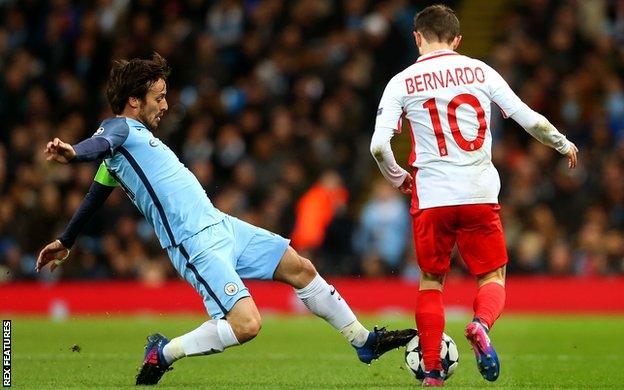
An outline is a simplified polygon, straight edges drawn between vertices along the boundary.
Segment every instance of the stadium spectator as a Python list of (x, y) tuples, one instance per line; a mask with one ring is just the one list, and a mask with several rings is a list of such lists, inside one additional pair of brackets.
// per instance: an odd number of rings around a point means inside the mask
[[(0, 190), (0, 266), (9, 271), (0, 280), (30, 278), (37, 230), (35, 219), (46, 214), (44, 198), (54, 198), (46, 188), (48, 183), (59, 189), (58, 220), (68, 220), (86, 190), (79, 167), (51, 167), (37, 156), (53, 133), (73, 143), (93, 133), (102, 119), (111, 115), (101, 90), (112, 59), (146, 56), (155, 50), (165, 53), (174, 70), (169, 92), (170, 112), (161, 125), (162, 137), (192, 170), (217, 204), (229, 203), (234, 213), (282, 235), (292, 236), (295, 204), (325, 169), (338, 170), (350, 195), (345, 216), (358, 215), (369, 196), (375, 168), (365, 148), (375, 119), (373, 113), (385, 81), (416, 58), (408, 37), (413, 13), (434, 1), (408, 2), (403, 0), (285, 1), (174, 1), (152, 2), (123, 0), (38, 2), (0, 1)], [(557, 168), (558, 160), (535, 144), (514, 124), (493, 118), (494, 162), (499, 169), (503, 185), (501, 194), (511, 270), (519, 265), (520, 236), (536, 232), (533, 209), (546, 207), (555, 218), (556, 240), (546, 241), (539, 256), (541, 264), (530, 272), (550, 272), (553, 263), (571, 262), (563, 269), (572, 274), (586, 274), (582, 233), (589, 222), (580, 216), (588, 208), (600, 204), (608, 218), (598, 245), (610, 248), (605, 265), (594, 269), (600, 273), (624, 273), (624, 255), (613, 236), (624, 236), (624, 109), (624, 4), (617, 1), (586, 1), (573, 2), (547, 1), (509, 2), (498, 24), (488, 60), (532, 108), (544, 113), (582, 148), (584, 165), (572, 174), (560, 169), (554, 180), (546, 172)], [(123, 195), (113, 194), (76, 246), (99, 271), (66, 270), (62, 278), (140, 277), (140, 270), (159, 260), (153, 249), (157, 244)], [(110, 236), (125, 246), (115, 229), (121, 217), (133, 218), (138, 234), (134, 245), (142, 248), (135, 271), (129, 272), (102, 248)], [(335, 272), (356, 272), (363, 257), (351, 252), (353, 266), (336, 268)], [(219, 153), (220, 143), (228, 144), (228, 154)], [(173, 274), (160, 270), (162, 278)]]
[(345, 207), (348, 197), (348, 191), (344, 188), (341, 177), (334, 171), (327, 171), (319, 178), (318, 182), (309, 189), (301, 198), (297, 203), (295, 225), (292, 234), (292, 244), (294, 248), (303, 251), (312, 251), (319, 248), (323, 244), (326, 230), (334, 218), (338, 209)]
[(374, 184), (371, 197), (363, 207), (360, 214), (359, 227), (354, 236), (354, 246), (359, 256), (363, 259), (363, 268), (364, 274), (369, 275), (400, 274), (411, 234), (410, 226), (409, 209), (405, 200), (385, 181), (379, 181)]

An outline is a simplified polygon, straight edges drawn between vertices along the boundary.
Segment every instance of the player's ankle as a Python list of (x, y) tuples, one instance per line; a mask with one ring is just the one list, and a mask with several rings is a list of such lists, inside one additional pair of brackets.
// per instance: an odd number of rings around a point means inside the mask
[(425, 377), (438, 378), (442, 378), (441, 371), (441, 369), (431, 369), (433, 370), (425, 371)]
[(473, 316), (472, 322), (474, 322), (478, 323), (483, 326), (486, 330), (487, 331), (489, 331), (489, 326), (483, 321), (478, 317), (476, 315), (474, 318)]
[(162, 354), (167, 364), (170, 365), (174, 362), (186, 356), (185, 355), (184, 350), (182, 344), (178, 338), (174, 338), (168, 343), (163, 347)]
[(368, 338), (370, 332), (357, 320), (341, 329), (340, 332), (353, 346), (358, 347), (362, 347), (366, 342)]

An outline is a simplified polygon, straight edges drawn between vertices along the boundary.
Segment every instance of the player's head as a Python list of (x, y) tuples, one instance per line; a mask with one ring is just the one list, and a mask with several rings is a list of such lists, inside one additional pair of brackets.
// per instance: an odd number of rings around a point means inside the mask
[(117, 115), (126, 115), (137, 119), (151, 129), (157, 128), (161, 118), (168, 107), (165, 96), (167, 91), (166, 82), (170, 69), (165, 59), (156, 52), (148, 59), (117, 60), (113, 64), (106, 89), (106, 94), (113, 113)]
[(436, 48), (445, 47), (455, 50), (458, 46), (461, 39), (459, 21), (454, 11), (446, 5), (438, 4), (427, 7), (415, 15), (414, 20), (414, 36), (418, 47), (421, 54), (429, 50), (432, 45)]

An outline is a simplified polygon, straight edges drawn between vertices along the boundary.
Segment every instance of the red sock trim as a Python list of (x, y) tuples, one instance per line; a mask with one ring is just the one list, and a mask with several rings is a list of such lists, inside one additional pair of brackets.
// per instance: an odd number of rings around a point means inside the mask
[(506, 295), (505, 288), (498, 283), (492, 282), (481, 286), (478, 291), (473, 306), (475, 314), (475, 317), (479, 318), (484, 325), (491, 329), (491, 328), (502, 313), (505, 303)]
[(437, 370), (442, 370), (440, 358), (440, 348), (442, 336), (445, 324), (444, 312), (442, 298), (442, 292), (438, 290), (422, 290), (417, 293), (415, 317), (420, 339), (420, 344), (426, 371)]

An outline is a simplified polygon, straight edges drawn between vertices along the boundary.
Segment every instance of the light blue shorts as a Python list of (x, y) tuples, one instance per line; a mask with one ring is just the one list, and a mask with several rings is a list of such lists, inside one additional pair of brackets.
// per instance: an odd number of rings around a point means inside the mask
[(168, 247), (167, 251), (175, 268), (199, 293), (203, 298), (206, 309), (212, 318), (219, 319), (225, 316), (239, 299), (251, 295), (241, 279), (251, 279), (272, 280), (276, 269), (289, 244), (289, 240), (261, 228), (257, 227), (231, 216), (227, 215), (220, 223), (208, 227), (186, 239), (176, 247)]

